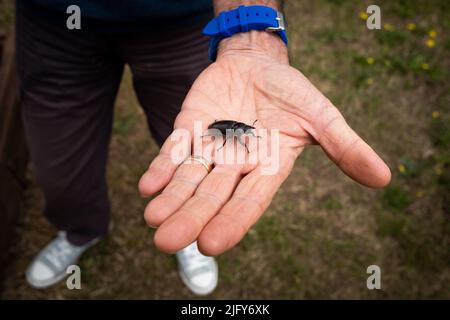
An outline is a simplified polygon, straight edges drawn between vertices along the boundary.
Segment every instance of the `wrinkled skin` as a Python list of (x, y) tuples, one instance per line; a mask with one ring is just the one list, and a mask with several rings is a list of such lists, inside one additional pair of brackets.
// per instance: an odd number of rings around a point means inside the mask
[(139, 186), (142, 196), (150, 196), (162, 190), (148, 205), (145, 211), (145, 219), (150, 226), (158, 227), (154, 239), (157, 247), (166, 252), (176, 252), (197, 239), (201, 251), (207, 255), (216, 255), (230, 249), (240, 241), (249, 229), (262, 215), (282, 183), (290, 173), (296, 159), (307, 144), (319, 144), (332, 161), (349, 176), (361, 184), (376, 188), (385, 186), (390, 180), (390, 170), (376, 153), (351, 129), (335, 106), (297, 70), (289, 66), (285, 53), (276, 52), (268, 54), (262, 50), (240, 50), (232, 46), (229, 50), (223, 49), (216, 62), (209, 67), (198, 77), (188, 95), (176, 120), (175, 129), (184, 128), (192, 131), (194, 120), (202, 120), (206, 127), (217, 119), (227, 119), (249, 123), (258, 118), (255, 128), (280, 129), (280, 169), (276, 175), (262, 175), (257, 165), (217, 165), (208, 175), (203, 165), (189, 164), (176, 165), (170, 159), (170, 152), (175, 143), (168, 139), (141, 179)]

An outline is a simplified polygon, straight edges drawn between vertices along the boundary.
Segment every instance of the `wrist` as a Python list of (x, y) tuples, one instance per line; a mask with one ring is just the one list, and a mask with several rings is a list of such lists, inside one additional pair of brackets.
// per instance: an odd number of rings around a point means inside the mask
[(231, 10), (241, 5), (249, 6), (252, 5), (261, 5), (269, 7), (279, 11), (282, 10), (282, 6), (283, 0), (213, 0), (215, 14), (217, 15), (221, 12)]
[(242, 5), (234, 9), (222, 12), (215, 18), (208, 23), (203, 30), (203, 34), (211, 37), (209, 49), (210, 60), (214, 60), (230, 54), (238, 53), (242, 56), (247, 55), (264, 57), (273, 59), (279, 62), (288, 63), (288, 57), (287, 48), (288, 40), (286, 34), (283, 14), (270, 6), (263, 6), (259, 5), (249, 6)]
[(281, 63), (289, 64), (287, 47), (280, 37), (274, 33), (263, 31), (252, 30), (244, 33), (238, 33), (228, 38), (222, 40), (219, 45), (217, 58), (218, 60), (222, 57), (232, 54), (238, 54), (242, 56), (259, 56), (273, 59)]

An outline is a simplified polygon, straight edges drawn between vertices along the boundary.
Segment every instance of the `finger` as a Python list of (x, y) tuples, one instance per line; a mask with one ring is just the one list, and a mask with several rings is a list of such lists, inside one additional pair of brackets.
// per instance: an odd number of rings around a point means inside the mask
[(178, 166), (180, 165), (180, 160), (173, 157), (172, 150), (177, 146), (185, 146), (185, 156), (182, 155), (179, 157), (185, 159), (190, 152), (190, 147), (191, 141), (189, 135), (184, 138), (188, 140), (181, 144), (180, 141), (175, 135), (174, 131), (165, 142), (162, 147), (158, 155), (154, 158), (146, 172), (144, 173), (139, 182), (139, 191), (142, 197), (147, 197), (159, 191), (168, 184)]
[(161, 194), (154, 198), (147, 206), (145, 210), (144, 217), (148, 225), (152, 227), (157, 227), (184, 204), (194, 193), (200, 183), (208, 173), (205, 167), (200, 163), (193, 161), (186, 162), (179, 166), (168, 185), (164, 189)]
[(165, 221), (157, 230), (154, 241), (156, 246), (161, 250), (167, 252), (175, 252), (185, 247), (196, 240), (201, 231), (209, 220), (218, 212), (230, 197), (241, 177), (242, 166), (234, 165), (222, 165), (216, 167), (212, 171), (201, 183), (195, 192), (194, 196), (184, 203), (182, 207)]
[(280, 171), (275, 175), (262, 175), (259, 167), (254, 170), (241, 180), (232, 197), (214, 218), (210, 220), (198, 237), (198, 243), (200, 251), (206, 255), (217, 255), (233, 247), (240, 241), (250, 228), (259, 218), (269, 205), (275, 194), (292, 169), (295, 157), (291, 157), (285, 160), (285, 164), (280, 165)]
[(335, 162), (345, 173), (356, 181), (367, 186), (377, 188), (386, 186), (390, 182), (391, 174), (389, 168), (368, 144), (352, 130), (338, 110), (331, 103), (328, 99), (319, 99), (320, 103), (314, 106), (318, 110), (312, 118), (312, 134), (333, 162)]

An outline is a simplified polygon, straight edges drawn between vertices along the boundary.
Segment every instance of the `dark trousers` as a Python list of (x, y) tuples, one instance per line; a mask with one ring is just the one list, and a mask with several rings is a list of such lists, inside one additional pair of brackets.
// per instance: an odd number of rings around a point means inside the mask
[(82, 244), (107, 233), (110, 217), (110, 207), (105, 176), (108, 146), (110, 140), (113, 114), (113, 106), (125, 64), (129, 65), (133, 75), (133, 85), (140, 103), (145, 112), (150, 130), (160, 146), (172, 131), (174, 120), (191, 85), (201, 71), (208, 67), (207, 39), (201, 35), (202, 23), (195, 27), (163, 33), (129, 34), (101, 34), (85, 33), (49, 23), (25, 11), (18, 10), (16, 19), (17, 35), (17, 56), (21, 86), (21, 100), (23, 111), (23, 118), (35, 175), (44, 192), (46, 204), (44, 213), (50, 222), (59, 230), (67, 231), (69, 240), (74, 244)]

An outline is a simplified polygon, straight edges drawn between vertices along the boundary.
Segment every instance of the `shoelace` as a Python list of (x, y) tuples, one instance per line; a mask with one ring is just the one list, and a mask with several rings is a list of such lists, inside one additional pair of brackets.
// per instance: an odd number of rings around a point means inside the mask
[(54, 265), (59, 268), (63, 266), (73, 257), (74, 253), (74, 248), (70, 246), (70, 245), (67, 241), (63, 240), (64, 241), (59, 241), (53, 244), (51, 248), (49, 248), (45, 257), (49, 261)]

